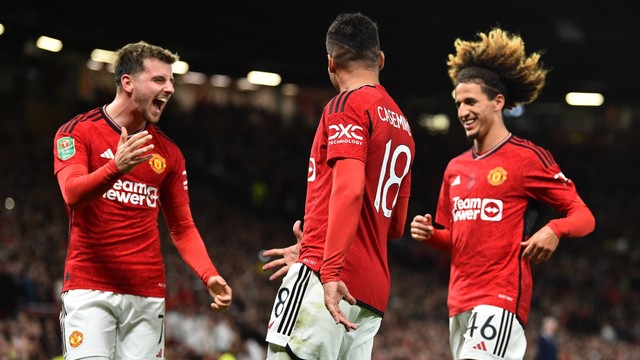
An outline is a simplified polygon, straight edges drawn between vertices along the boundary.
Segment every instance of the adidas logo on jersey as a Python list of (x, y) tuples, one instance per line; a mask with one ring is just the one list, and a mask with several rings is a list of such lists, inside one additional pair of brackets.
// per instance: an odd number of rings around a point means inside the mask
[(101, 159), (102, 158), (109, 159), (114, 159), (115, 157), (111, 149), (107, 149), (107, 150), (100, 154)]

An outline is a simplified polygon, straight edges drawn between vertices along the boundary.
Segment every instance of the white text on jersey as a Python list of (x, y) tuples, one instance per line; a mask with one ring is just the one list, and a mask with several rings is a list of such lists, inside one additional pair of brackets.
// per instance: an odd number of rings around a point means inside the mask
[(452, 213), (454, 221), (471, 220), (477, 220), (479, 214), (481, 220), (490, 221), (498, 221), (502, 220), (503, 208), (503, 201), (498, 199), (492, 199), (470, 198), (462, 199), (456, 196), (453, 200), (453, 206)]
[(363, 131), (363, 128), (359, 126), (350, 124), (346, 125), (346, 127), (342, 124), (337, 125), (330, 125), (328, 130), (333, 130), (334, 132), (328, 136), (328, 141), (330, 145), (345, 143), (360, 145), (362, 144), (363, 137), (356, 133)]
[(411, 136), (411, 130), (409, 124), (407, 120), (404, 116), (393, 111), (385, 108), (381, 106), (378, 106), (378, 115), (381, 120), (388, 123), (396, 128), (401, 129), (405, 131)]
[(140, 205), (147, 206), (151, 208), (157, 208), (158, 190), (157, 188), (140, 183), (136, 183), (131, 181), (126, 181), (118, 180), (113, 186), (113, 187), (103, 194), (103, 198), (113, 201), (117, 201), (123, 203), (129, 203), (135, 205)]

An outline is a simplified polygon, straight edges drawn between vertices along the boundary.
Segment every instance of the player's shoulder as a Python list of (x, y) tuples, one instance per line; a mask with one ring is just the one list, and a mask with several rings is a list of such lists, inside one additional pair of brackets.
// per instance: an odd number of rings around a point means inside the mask
[(69, 120), (63, 124), (59, 127), (56, 133), (59, 134), (66, 134), (70, 135), (79, 133), (82, 129), (91, 126), (97, 122), (103, 119), (103, 113), (101, 107), (97, 107), (88, 111), (80, 113), (74, 116)]
[(341, 92), (336, 95), (329, 101), (325, 107), (325, 109), (328, 115), (350, 111), (358, 111), (361, 109), (367, 108), (383, 99), (387, 99), (392, 100), (384, 88), (378, 84), (365, 84), (355, 89)]
[(556, 164), (552, 154), (548, 149), (535, 143), (528, 139), (512, 135), (507, 143), (509, 146), (511, 159), (520, 159), (524, 161), (528, 160), (541, 165), (546, 168)]

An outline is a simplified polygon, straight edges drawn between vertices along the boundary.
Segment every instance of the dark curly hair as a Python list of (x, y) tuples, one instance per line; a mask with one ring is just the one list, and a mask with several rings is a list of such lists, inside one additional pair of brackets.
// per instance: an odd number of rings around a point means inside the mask
[(477, 83), (482, 86), (484, 92), (492, 99), (498, 94), (503, 94), (505, 98), (505, 108), (509, 109), (521, 104), (527, 104), (533, 102), (538, 96), (545, 84), (546, 76), (549, 70), (545, 68), (540, 60), (541, 52), (536, 52), (527, 56), (525, 52), (524, 41), (519, 35), (513, 34), (499, 28), (493, 28), (489, 33), (478, 33), (479, 41), (465, 41), (459, 38), (455, 40), (456, 54), (449, 54), (447, 63), (448, 67), (448, 74), (455, 86), (461, 83), (470, 82)]

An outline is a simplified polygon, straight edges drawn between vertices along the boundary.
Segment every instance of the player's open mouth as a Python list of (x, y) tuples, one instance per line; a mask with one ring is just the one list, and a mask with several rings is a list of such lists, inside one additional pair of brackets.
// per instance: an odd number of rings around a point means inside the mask
[(158, 111), (162, 111), (162, 110), (166, 103), (168, 99), (166, 98), (158, 98), (153, 100), (153, 104), (154, 108)]

